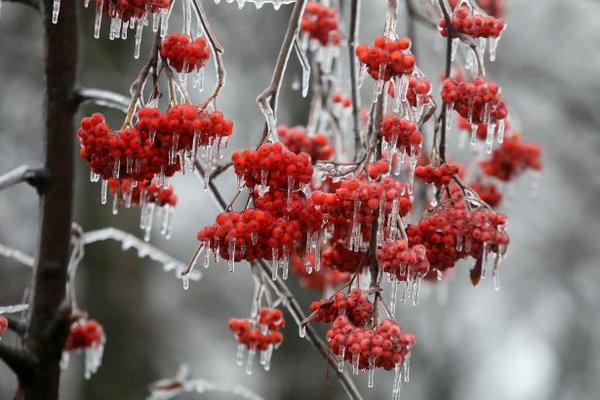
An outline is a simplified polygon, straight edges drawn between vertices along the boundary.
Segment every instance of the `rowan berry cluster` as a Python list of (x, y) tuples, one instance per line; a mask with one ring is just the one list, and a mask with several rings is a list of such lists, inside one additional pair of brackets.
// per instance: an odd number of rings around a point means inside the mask
[(114, 2), (107, 0), (95, 0), (96, 7), (102, 10), (105, 15), (111, 18), (117, 18), (125, 22), (134, 19), (141, 19), (148, 13), (155, 13), (161, 10), (168, 10), (171, 0), (121, 0)]
[(413, 122), (395, 115), (389, 115), (383, 118), (381, 129), (381, 135), (391, 147), (399, 151), (404, 154), (412, 155), (414, 152), (419, 153), (423, 137), (422, 133), (419, 132), (417, 124)]
[(367, 174), (371, 180), (376, 180), (390, 172), (390, 165), (388, 161), (382, 159), (371, 163), (366, 167)]
[(410, 246), (407, 240), (399, 239), (400, 240), (385, 242), (377, 253), (378, 262), (385, 272), (390, 273), (394, 279), (401, 281), (413, 280), (425, 276), (429, 271), (430, 266), (425, 254), (426, 250), (424, 246), (420, 245)]
[(471, 82), (461, 79), (449, 78), (444, 81), (441, 94), (443, 101), (452, 109), (472, 124), (478, 125), (482, 123), (488, 125), (488, 133), (491, 128), (495, 132), (499, 122), (505, 119), (507, 115), (507, 107), (504, 100), (500, 95), (500, 87), (494, 82), (487, 82), (484, 77), (478, 76)]
[(367, 71), (373, 79), (387, 81), (394, 77), (405, 75), (411, 75), (415, 67), (415, 57), (410, 53), (411, 41), (407, 38), (402, 38), (395, 40), (387, 38), (383, 36), (380, 36), (375, 39), (373, 47), (363, 44), (359, 44), (356, 48), (356, 54), (360, 62), (366, 66)]
[(431, 97), (432, 87), (431, 83), (428, 79), (423, 76), (416, 76), (414, 75), (409, 78), (406, 96), (409, 103), (413, 107), (418, 107), (427, 104), (431, 102)]
[(504, 215), (484, 208), (472, 210), (467, 205), (468, 199), (460, 200), (457, 196), (454, 201), (450, 201), (445, 205), (438, 207), (435, 213), (417, 223), (407, 226), (407, 231), (409, 246), (424, 245), (427, 251), (426, 255), (432, 268), (441, 271), (452, 268), (458, 260), (465, 258), (469, 256), (477, 260), (487, 257), (488, 252), (497, 253), (500, 257), (504, 256), (509, 242), (509, 238), (506, 232), (507, 219)]
[[(503, 20), (492, 16), (478, 15), (472, 12), (469, 6), (465, 5), (455, 7), (451, 16), (452, 32), (452, 36), (465, 35), (475, 38), (499, 38), (506, 26)], [(445, 18), (442, 18), (438, 24), (439, 29), (442, 36), (448, 37), (448, 29)]]
[(175, 207), (177, 203), (177, 198), (172, 187), (159, 187), (156, 182), (142, 181), (133, 186), (134, 181), (130, 179), (119, 180), (111, 179), (108, 182), (108, 190), (114, 195), (123, 196), (126, 205), (139, 205), (150, 202), (155, 204), (160, 207), (167, 206)]
[(475, 192), (479, 197), (483, 201), (488, 204), (492, 208), (498, 208), (502, 202), (503, 196), (502, 192), (498, 188), (493, 182), (484, 182), (477, 181), (469, 183), (469, 188)]
[(161, 56), (168, 60), (169, 65), (178, 72), (183, 72), (187, 73), (199, 70), (206, 65), (210, 57), (210, 52), (206, 39), (202, 37), (197, 38), (192, 41), (189, 35), (183, 34), (172, 33), (165, 38), (162, 43), (160, 52)]
[(523, 143), (519, 134), (514, 134), (505, 139), (500, 147), (495, 149), (490, 159), (481, 161), (479, 165), (482, 171), (486, 174), (504, 181), (509, 181), (519, 176), (525, 171), (530, 169), (538, 171), (542, 169), (541, 156), (541, 147), (533, 143)]
[(82, 349), (99, 347), (103, 345), (105, 339), (102, 327), (96, 320), (85, 320), (74, 323), (71, 327), (69, 334), (65, 343), (65, 351), (72, 351)]
[(335, 8), (314, 2), (307, 2), (301, 23), (301, 30), (308, 35), (309, 38), (318, 41), (322, 46), (337, 45), (340, 43), (342, 38), (338, 28), (339, 23), (338, 18), (338, 13)]
[(397, 322), (387, 319), (382, 321), (373, 328), (355, 326), (346, 316), (338, 316), (333, 323), (326, 336), (331, 349), (340, 359), (348, 361), (353, 365), (355, 370), (381, 368), (392, 371), (397, 365), (402, 365), (415, 343), (414, 335), (403, 331)]
[(345, 272), (352, 273), (357, 272), (366, 253), (350, 250), (344, 240), (338, 239), (332, 239), (327, 248), (324, 249), (321, 256), (321, 265), (325, 268), (330, 268)]
[(248, 187), (252, 188), (260, 184), (263, 191), (267, 188), (292, 190), (300, 189), (311, 182), (313, 170), (309, 154), (304, 153), (296, 154), (291, 151), (284, 149), (280, 143), (267, 143), (260, 146), (257, 151), (248, 149), (243, 151), (234, 153), (232, 159), (235, 172), (240, 180)]
[(258, 317), (255, 321), (250, 319), (238, 319), (232, 318), (229, 322), (229, 326), (238, 342), (249, 349), (254, 350), (266, 351), (271, 346), (279, 346), (283, 340), (283, 335), (280, 330), (285, 327), (285, 323), (282, 312), (277, 309), (262, 308), (259, 312)]
[(425, 166), (418, 166), (415, 171), (415, 176), (427, 184), (431, 184), (438, 188), (439, 188), (450, 183), (453, 177), (459, 173), (460, 167), (458, 164), (451, 164), (445, 163), (438, 166), (434, 166), (430, 164)]
[(309, 134), (304, 127), (297, 126), (292, 128), (285, 126), (280, 126), (278, 129), (278, 136), (287, 149), (296, 154), (307, 153), (311, 158), (313, 164), (320, 160), (327, 160), (331, 158), (334, 152), (334, 148), (325, 134), (321, 133), (317, 133), (313, 135)]
[(368, 299), (359, 289), (355, 288), (347, 296), (340, 292), (336, 293), (331, 299), (326, 300), (322, 299), (311, 303), (310, 308), (310, 312), (316, 312), (314, 319), (325, 323), (329, 323), (333, 321), (340, 315), (345, 315), (355, 326), (362, 326), (368, 319), (373, 308), (373, 304)]

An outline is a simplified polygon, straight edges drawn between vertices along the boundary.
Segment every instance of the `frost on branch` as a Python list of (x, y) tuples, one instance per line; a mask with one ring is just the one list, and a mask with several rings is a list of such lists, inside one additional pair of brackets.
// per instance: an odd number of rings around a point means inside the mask
[(0, 244), (0, 255), (5, 257), (10, 258), (28, 267), (33, 268), (35, 262), (34, 258), (24, 253), (19, 250)]
[(249, 400), (263, 400), (263, 398), (246, 388), (235, 383), (214, 381), (201, 379), (187, 379), (189, 374), (189, 370), (187, 366), (181, 365), (175, 377), (160, 380), (150, 384), (149, 389), (151, 393), (145, 400), (166, 400), (171, 399), (183, 393), (198, 393), (200, 394), (214, 392), (220, 392), (230, 394), (239, 398)]
[[(227, 3), (232, 3), (236, 1), (240, 10), (246, 3), (250, 3), (254, 4), (257, 9), (261, 9), (264, 4), (272, 4), (275, 10), (278, 10), (282, 5), (294, 3), (297, 0), (226, 0)], [(214, 0), (215, 4), (220, 4), (223, 0)]]

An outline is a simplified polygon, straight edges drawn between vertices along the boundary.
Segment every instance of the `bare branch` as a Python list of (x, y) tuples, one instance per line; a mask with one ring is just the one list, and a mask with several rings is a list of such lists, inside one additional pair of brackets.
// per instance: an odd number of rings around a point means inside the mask
[(27, 165), (23, 165), (12, 170), (0, 176), (0, 190), (2, 190), (22, 182), (25, 182), (34, 187), (39, 189), (47, 181), (48, 175), (46, 169), (39, 167), (32, 167)]
[(105, 90), (92, 88), (82, 88), (77, 90), (76, 91), (76, 97), (78, 105), (80, 105), (86, 102), (91, 102), (97, 105), (111, 108), (127, 113), (130, 104), (131, 98), (117, 93)]
[(354, 142), (355, 146), (354, 153), (354, 160), (357, 160), (359, 151), (363, 146), (359, 122), (359, 113), (360, 103), (357, 79), (357, 62), (355, 54), (356, 43), (356, 39), (358, 32), (358, 17), (360, 6), (360, 0), (352, 0), (350, 14), (350, 24), (348, 44), (350, 71), (350, 77), (352, 104), (352, 114), (353, 122)]
[(3, 315), (6, 319), (8, 322), (8, 328), (20, 336), (24, 335), (27, 329), (27, 325), (26, 324), (22, 319), (13, 317), (14, 316)]
[(216, 85), (211, 94), (203, 103), (200, 107), (202, 109), (206, 108), (211, 101), (216, 99), (225, 83), (226, 73), (222, 56), (224, 51), (211, 28), (201, 3), (197, 0), (193, 0), (192, 4), (199, 20), (207, 37), (209, 46), (211, 47), (215, 60), (217, 79)]
[(9, 258), (13, 259), (24, 265), (28, 267), (33, 268), (35, 262), (34, 258), (24, 253), (19, 250), (0, 244), (0, 255)]
[[(293, 43), (298, 31), (299, 26), (304, 10), (306, 4), (306, 0), (297, 0), (292, 11), (285, 36), (276, 62), (270, 85), (263, 90), (257, 98), (257, 102), (262, 111), (267, 110), (273, 113), (273, 117), (276, 121), (277, 102), (280, 89), (284, 74), (287, 66)], [(263, 143), (268, 136), (270, 121), (267, 119), (263, 133), (262, 139), (260, 143)]]
[(0, 359), (5, 362), (8, 367), (18, 376), (23, 376), (31, 372), (33, 369), (35, 362), (31, 355), (25, 350), (17, 349), (0, 341)]

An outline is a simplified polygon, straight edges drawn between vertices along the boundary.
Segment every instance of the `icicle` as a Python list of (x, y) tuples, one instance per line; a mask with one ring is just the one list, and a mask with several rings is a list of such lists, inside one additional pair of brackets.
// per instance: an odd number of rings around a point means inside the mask
[(161, 17), (160, 35), (163, 37), (166, 35), (168, 27), (169, 11), (169, 10), (164, 9), (160, 11)]
[(185, 274), (181, 276), (182, 280), (183, 288), (184, 290), (188, 290), (189, 288), (189, 274)]
[(410, 379), (410, 363), (411, 355), (410, 350), (405, 356), (403, 364), (404, 376), (404, 382), (406, 382), (408, 383)]
[(346, 349), (345, 346), (340, 346), (339, 350), (339, 354), (337, 356), (337, 368), (339, 372), (343, 372), (344, 370), (344, 363), (345, 353)]
[(245, 370), (246, 374), (251, 375), (252, 373), (253, 362), (256, 351), (256, 349), (251, 348), (250, 350), (249, 348), (248, 355), (246, 364), (246, 368)]
[(276, 126), (276, 122), (274, 112), (268, 101), (259, 102), (259, 107), (261, 110), (266, 121), (268, 132), (268, 139), (275, 139), (277, 130)]
[(100, 1), (96, 3), (96, 13), (95, 17), (94, 34), (94, 38), (99, 39), (101, 26), (103, 9), (104, 1)]
[(168, 240), (170, 238), (173, 218), (174, 208), (168, 205), (167, 204), (164, 208), (165, 210), (163, 216), (162, 224), (161, 229), (161, 234), (165, 236)]
[(489, 61), (494, 62), (496, 58), (497, 47), (500, 39), (500, 37), (496, 37), (498, 38), (490, 38), (489, 43)]
[(265, 357), (264, 369), (265, 371), (269, 371), (270, 369), (270, 365), (272, 357), (273, 349), (273, 345), (269, 345), (267, 351), (267, 353)]
[(497, 143), (502, 144), (504, 140), (505, 126), (505, 119), (501, 119), (503, 120), (498, 121), (497, 139)]
[(63, 351), (61, 356), (60, 365), (59, 363), (60, 369), (64, 371), (68, 369), (70, 355), (68, 351)]
[(84, 0), (84, 7), (87, 8), (88, 8), (90, 0)]
[(455, 61), (458, 48), (458, 47), (460, 40), (459, 38), (454, 38), (453, 40), (452, 38), (451, 57), (451, 61)]
[(301, 338), (305, 338), (306, 336), (306, 325), (300, 324), (299, 327), (299, 337)]
[(360, 355), (359, 353), (356, 353), (352, 354), (352, 361), (353, 373), (354, 375), (358, 375), (359, 371), (359, 363)]
[(357, 85), (359, 89), (362, 87), (366, 73), (367, 70), (366, 65), (362, 64), (361, 64), (358, 72)]
[(393, 400), (399, 400), (400, 398), (401, 389), (402, 383), (402, 369), (401, 364), (396, 364), (395, 367), (395, 372), (393, 384)]
[(368, 386), (369, 388), (373, 388), (374, 386), (374, 378), (375, 366), (375, 362), (373, 358), (371, 356), (368, 361), (369, 366), (368, 367)]
[(456, 237), (456, 251), (461, 252), (463, 248), (463, 235), (460, 233), (458, 233)]
[(311, 70), (310, 64), (304, 51), (300, 38), (296, 35), (294, 42), (294, 48), (299, 61), (302, 68), (302, 97), (306, 97), (308, 93)]
[(124, 21), (122, 25), (121, 39), (126, 41), (128, 32), (129, 26), (129, 21)]
[(360, 208), (361, 204), (361, 200), (354, 200), (354, 204), (352, 222), (351, 235), (349, 243), (350, 249), (351, 250), (359, 251), (358, 247), (359, 237), (361, 233), (360, 230), (360, 225), (358, 222), (358, 215)]
[(421, 277), (417, 275), (414, 279), (413, 283), (412, 296), (412, 300), (413, 306), (417, 306), (419, 301), (420, 286), (421, 282)]
[(134, 59), (138, 59), (140, 55), (141, 43), (142, 40), (143, 24), (141, 20), (138, 20), (135, 34), (134, 55)]
[(113, 194), (112, 209), (112, 213), (113, 215), (117, 215), (118, 213), (118, 194), (116, 193)]
[(60, 0), (54, 0), (53, 3), (52, 19), (52, 23), (56, 24), (58, 21), (58, 19), (60, 11), (60, 7), (61, 3)]
[(288, 212), (292, 212), (292, 204), (295, 179), (293, 175), (289, 175), (288, 178), (287, 199), (287, 203), (286, 208)]
[(95, 173), (93, 170), (90, 170), (90, 182), (98, 182), (99, 178), (100, 178), (100, 174)]
[(487, 40), (483, 37), (480, 37), (478, 41), (478, 48), (480, 49), (481, 59), (484, 60), (485, 56)]
[(466, 253), (470, 253), (471, 250), (472, 240), (470, 235), (467, 235), (465, 239), (464, 248)]
[(493, 146), (494, 139), (494, 135), (496, 128), (496, 123), (492, 122), (488, 122), (486, 136), (486, 152), (487, 154), (491, 154)]
[(108, 181), (104, 179), (102, 179), (101, 188), (101, 204), (103, 204), (103, 205), (107, 203), (107, 197), (108, 185)]
[(235, 256), (236, 238), (231, 238), (228, 244), (228, 257), (229, 257), (228, 261), (228, 265), (230, 272), (234, 272), (235, 266)]
[(283, 251), (283, 256), (281, 261), (282, 267), (282, 278), (283, 280), (287, 280), (289, 271), (289, 252), (288, 248), (285, 244), (282, 249)]
[(414, 145), (411, 145), (411, 150), (409, 168), (408, 176), (409, 182), (409, 194), (413, 193), (414, 182), (414, 178), (416, 167), (418, 162), (418, 158), (416, 148), (418, 148)]
[(320, 240), (318, 236), (318, 231), (317, 233), (317, 237), (315, 241), (313, 242), (314, 248), (315, 272), (320, 270), (321, 255), (320, 248)]
[(465, 68), (468, 70), (472, 68), (474, 64), (475, 60), (475, 56), (474, 51), (475, 50), (469, 49), (467, 53)]
[(258, 188), (258, 191), (259, 197), (262, 197), (269, 189), (267, 185), (268, 174), (268, 170), (262, 168), (261, 173), (261, 179), (260, 184)]
[(492, 272), (493, 277), (494, 289), (497, 291), (501, 290), (500, 289), (499, 272), (499, 267), (502, 261), (503, 257), (502, 252), (497, 252), (496, 255)]
[(151, 202), (147, 205), (146, 210), (147, 208), (147, 213), (145, 225), (144, 230), (144, 240), (149, 242), (151, 233), (153, 220), (155, 205), (155, 203)]
[(272, 251), (272, 279), (273, 281), (277, 280), (279, 263), (278, 265), (278, 248), (273, 246)]
[(104, 348), (103, 343), (94, 347), (90, 347), (85, 349), (85, 367), (84, 376), (86, 379), (90, 379), (92, 374), (97, 371), (101, 364), (103, 353)]
[(203, 266), (205, 269), (209, 268), (210, 264), (210, 257), (211, 251), (210, 247), (206, 246), (206, 251), (205, 256), (203, 262)]
[(394, 279), (393, 278), (393, 274), (389, 276), (394, 280), (391, 283), (391, 293), (390, 304), (390, 308), (393, 314), (395, 314), (397, 299), (397, 293), (398, 281)]
[(238, 366), (242, 366), (243, 363), (244, 351), (245, 346), (242, 344), (238, 344), (237, 351), (236, 359), (236, 363)]
[(470, 138), (470, 142), (471, 146), (474, 146), (476, 142), (477, 133), (478, 127), (478, 125), (474, 123), (472, 123), (471, 126)]

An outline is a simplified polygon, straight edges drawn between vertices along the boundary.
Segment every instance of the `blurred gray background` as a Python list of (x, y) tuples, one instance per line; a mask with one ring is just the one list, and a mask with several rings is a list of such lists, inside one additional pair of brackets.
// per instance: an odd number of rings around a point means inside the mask
[[(500, 44), (498, 59), (487, 71), (503, 88), (503, 93), (520, 118), (525, 139), (543, 144), (544, 171), (538, 196), (530, 197), (531, 177), (525, 177), (514, 187), (512, 205), (502, 208), (510, 217), (511, 248), (502, 268), (502, 289), (495, 293), (489, 280), (474, 289), (469, 285), (467, 265), (459, 268), (452, 281), (424, 288), (418, 308), (401, 303), (398, 318), (404, 328), (416, 334), (418, 343), (413, 353), (410, 383), (403, 386), (405, 400), (506, 400), (597, 399), (600, 395), (600, 289), (600, 206), (600, 157), (600, 113), (600, 2), (591, 0), (508, 1), (508, 28)], [(174, 374), (180, 362), (189, 364), (193, 377), (241, 383), (268, 399), (308, 399), (345, 398), (332, 372), (304, 340), (300, 340), (290, 315), (284, 344), (274, 355), (270, 373), (257, 368), (251, 377), (235, 364), (236, 344), (227, 326), (228, 318), (247, 316), (253, 288), (248, 267), (240, 264), (233, 275), (222, 265), (213, 265), (189, 291), (183, 291), (180, 282), (148, 259), (138, 259), (134, 251), (122, 252), (115, 241), (89, 245), (77, 277), (79, 305), (103, 324), (108, 340), (102, 367), (88, 382), (83, 379), (82, 357), (74, 357), (62, 380), (62, 399), (144, 399), (148, 382)], [(251, 4), (239, 11), (235, 5), (204, 1), (211, 23), (226, 51), (227, 84), (217, 104), (237, 125), (227, 153), (255, 143), (265, 122), (253, 100), (269, 81), (291, 7), (285, 5), (277, 13), (268, 5), (257, 11)], [(38, 15), (19, 4), (3, 4), (0, 27), (0, 172), (40, 160), (43, 92), (41, 29)], [(80, 84), (125, 93), (144, 62), (132, 60), (133, 40), (109, 42), (106, 19), (100, 40), (92, 39), (94, 9), (80, 9)], [(166, 241), (155, 231), (151, 242), (186, 263), (196, 247), (195, 233), (219, 212), (197, 178), (189, 174), (173, 180), (179, 199), (172, 238)], [(0, 193), (0, 242), (32, 254), (36, 245), (37, 199), (34, 190), (22, 185)], [(88, 166), (77, 157), (76, 219), (86, 231), (113, 225), (140, 236), (137, 208), (113, 217), (110, 205), (100, 206), (100, 185), (90, 183)], [(0, 261), (0, 305), (19, 303), (31, 271), (3, 257)], [(291, 82), (300, 76), (299, 64), (292, 58), (279, 111), (279, 123), (300, 124), (306, 119), (308, 101), (291, 89)], [(443, 40), (427, 28), (417, 26), (419, 63), (431, 77), (443, 69)], [(364, 0), (359, 39), (369, 42), (383, 28), (384, 0)], [(377, 372), (374, 389), (367, 388), (365, 375), (357, 379), (359, 388), (368, 399), (390, 399), (392, 375)], [(8, 399), (16, 383), (9, 370), (0, 363), (0, 399)], [(292, 277), (290, 284), (305, 305), (320, 295), (301, 290)], [(228, 196), (234, 191), (234, 176), (231, 172), (218, 179)], [(228, 399), (226, 395), (206, 394), (181, 398)], [(405, 10), (401, 8), (398, 30), (405, 33)], [(123, 116), (104, 109), (115, 126)], [(211, 68), (205, 84), (210, 88), (215, 79)], [(89, 105), (81, 110), (83, 116), (98, 109)], [(144, 48), (148, 49), (150, 30), (145, 30)], [(450, 152), (455, 150), (458, 140), (450, 138)], [(169, 29), (178, 30), (179, 22), (174, 18)]]

